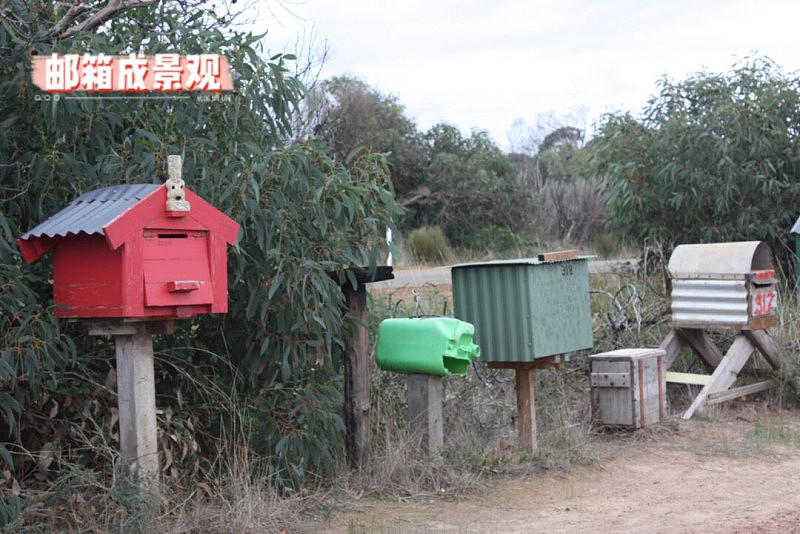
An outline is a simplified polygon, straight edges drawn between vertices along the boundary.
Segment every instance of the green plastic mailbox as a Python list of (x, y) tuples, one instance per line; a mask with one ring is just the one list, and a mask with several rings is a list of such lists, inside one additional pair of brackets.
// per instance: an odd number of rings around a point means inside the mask
[(472, 324), (454, 318), (442, 317), (432, 318), (397, 318), (384, 320), (379, 327), (376, 355), (377, 362), (380, 368), (389, 371), (424, 374), (443, 376), (451, 374), (461, 375), (465, 374), (472, 360), (480, 356), (480, 347), (473, 343), (474, 328)]

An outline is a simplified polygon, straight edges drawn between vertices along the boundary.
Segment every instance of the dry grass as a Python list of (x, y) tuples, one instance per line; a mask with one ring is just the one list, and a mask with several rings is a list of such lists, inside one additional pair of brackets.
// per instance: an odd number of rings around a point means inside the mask
[(406, 428), (402, 428), (395, 423), (383, 428), (373, 441), (367, 463), (359, 470), (342, 472), (339, 479), (349, 494), (400, 500), (446, 497), (451, 498), (471, 494), (481, 490), (485, 487), (485, 481), (480, 470), (460, 468), (458, 462), (454, 462), (454, 446), (446, 446), (441, 452), (429, 455), (422, 450), (419, 437), (408, 433)]
[(211, 534), (279, 532), (287, 531), (296, 532), (305, 511), (314, 505), (301, 496), (280, 496), (274, 488), (266, 471), (253, 461), (248, 448), (239, 447), (230, 459), (225, 459), (227, 466), (224, 473), (214, 488), (202, 483), (182, 501), (177, 502), (162, 516), (161, 531), (174, 534), (207, 533)]

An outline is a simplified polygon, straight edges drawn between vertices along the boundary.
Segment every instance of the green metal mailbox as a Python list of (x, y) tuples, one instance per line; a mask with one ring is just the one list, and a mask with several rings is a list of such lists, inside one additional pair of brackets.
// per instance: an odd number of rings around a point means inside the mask
[(451, 268), (455, 316), (474, 325), (476, 342), (482, 346), (484, 362), (531, 362), (536, 359), (591, 348), (593, 344), (591, 315), (589, 297), (588, 256), (575, 256), (571, 258), (549, 261), (533, 258), (457, 265)]
[(381, 369), (392, 371), (443, 376), (453, 374), (465, 374), (471, 361), (480, 355), (480, 348), (473, 343), (474, 326), (470, 324), (450, 317), (433, 317), (431, 318), (397, 318), (384, 320), (379, 327), (376, 354), (377, 363)]

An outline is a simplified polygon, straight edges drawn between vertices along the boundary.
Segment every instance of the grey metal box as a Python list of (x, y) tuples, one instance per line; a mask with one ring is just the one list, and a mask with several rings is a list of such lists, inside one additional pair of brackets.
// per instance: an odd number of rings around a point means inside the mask
[(536, 258), (457, 265), (452, 268), (453, 298), (456, 317), (475, 326), (475, 342), (481, 346), (481, 360), (488, 362), (531, 362), (535, 359), (591, 348), (593, 344), (592, 327), (589, 297), (588, 255), (566, 260), (542, 261)]
[(631, 348), (590, 355), (589, 360), (592, 410), (594, 419), (605, 425), (639, 428), (660, 422), (665, 418), (666, 408), (666, 374), (663, 366), (665, 351), (660, 349)]

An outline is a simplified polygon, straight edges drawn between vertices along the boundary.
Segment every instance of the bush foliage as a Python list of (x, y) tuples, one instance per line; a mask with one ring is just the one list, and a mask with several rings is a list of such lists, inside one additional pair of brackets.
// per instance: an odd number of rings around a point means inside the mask
[(750, 240), (767, 240), (777, 252), (785, 251), (786, 236), (795, 218), (800, 197), (800, 139), (797, 128), (800, 123), (800, 79), (785, 75), (775, 64), (763, 59), (754, 59), (726, 74), (699, 73), (679, 83), (664, 79), (660, 82), (660, 92), (652, 98), (640, 119), (627, 114), (608, 115), (593, 143), (595, 172), (607, 176), (611, 225), (621, 234), (672, 245), (682, 243)]
[(420, 262), (445, 263), (451, 257), (452, 253), (449, 243), (441, 227), (437, 226), (426, 226), (413, 230), (407, 237), (405, 243), (406, 250), (415, 261)]

